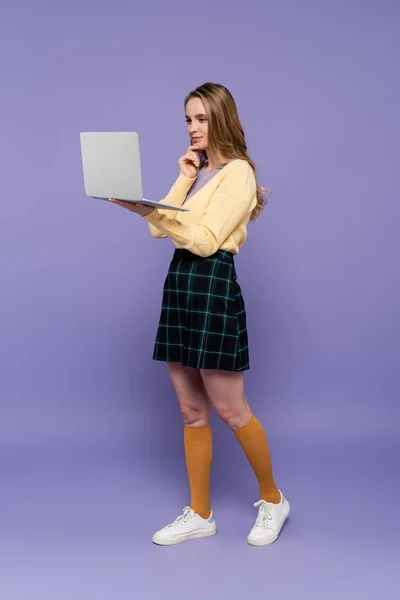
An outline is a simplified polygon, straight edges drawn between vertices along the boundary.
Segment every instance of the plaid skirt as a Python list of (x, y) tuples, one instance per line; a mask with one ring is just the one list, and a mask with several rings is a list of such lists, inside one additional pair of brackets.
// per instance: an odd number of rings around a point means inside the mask
[(187, 367), (233, 371), (243, 371), (249, 369), (249, 353), (246, 320), (246, 312), (241, 290), (237, 280), (233, 254), (227, 251), (220, 250), (208, 257), (200, 257), (185, 249), (175, 249), (164, 284), (161, 311), (153, 355), (154, 360), (178, 362)]

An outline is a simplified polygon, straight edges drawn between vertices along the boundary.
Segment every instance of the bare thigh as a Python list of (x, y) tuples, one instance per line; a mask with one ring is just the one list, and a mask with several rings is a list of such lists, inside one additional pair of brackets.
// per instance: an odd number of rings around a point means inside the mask
[(215, 409), (219, 417), (232, 429), (237, 429), (247, 424), (252, 419), (252, 413), (245, 394), (244, 383), (244, 373), (215, 370), (201, 369), (200, 372), (208, 398)]
[(177, 395), (183, 419), (185, 425), (191, 427), (198, 427), (208, 425), (210, 420), (211, 404), (206, 391), (199, 369), (186, 367), (179, 363), (173, 362), (167, 362), (168, 370)]

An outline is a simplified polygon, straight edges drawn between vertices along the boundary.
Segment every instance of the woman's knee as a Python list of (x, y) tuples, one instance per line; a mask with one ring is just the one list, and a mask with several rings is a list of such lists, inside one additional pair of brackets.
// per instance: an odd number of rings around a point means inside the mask
[(252, 415), (250, 409), (246, 407), (236, 410), (229, 407), (216, 407), (216, 412), (219, 417), (225, 424), (233, 430), (238, 429), (246, 424), (250, 420)]
[(210, 414), (209, 410), (190, 407), (189, 406), (181, 405), (181, 411), (183, 422), (186, 427), (200, 427), (208, 425), (210, 421)]
[(202, 379), (198, 370), (185, 367), (178, 363), (167, 363), (169, 372), (177, 395), (184, 424), (189, 427), (199, 427), (209, 424), (211, 406)]
[(237, 429), (245, 425), (251, 418), (252, 414), (244, 390), (244, 380), (243, 373), (218, 371), (205, 371), (201, 370), (201, 375), (209, 398), (218, 416), (232, 429)]

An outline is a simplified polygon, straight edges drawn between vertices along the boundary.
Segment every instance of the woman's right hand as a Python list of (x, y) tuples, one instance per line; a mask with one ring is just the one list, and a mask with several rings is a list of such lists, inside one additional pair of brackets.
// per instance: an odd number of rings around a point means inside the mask
[(194, 145), (190, 145), (187, 152), (178, 159), (180, 170), (183, 174), (191, 178), (196, 177), (199, 170), (200, 162)]

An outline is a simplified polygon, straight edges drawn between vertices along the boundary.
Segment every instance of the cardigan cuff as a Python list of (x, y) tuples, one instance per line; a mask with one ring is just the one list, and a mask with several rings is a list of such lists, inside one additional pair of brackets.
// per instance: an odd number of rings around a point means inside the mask
[(193, 177), (194, 178), (187, 176), (180, 171), (179, 175), (176, 181), (176, 191), (179, 192), (186, 192), (193, 183), (196, 180), (197, 176)]
[[(196, 178), (197, 177), (192, 178), (185, 175), (180, 171), (180, 173), (172, 188), (165, 198), (160, 202), (160, 206), (155, 208), (149, 215), (143, 217), (149, 222), (157, 222), (157, 217), (163, 216), (155, 211), (162, 210), (162, 203), (164, 200), (166, 204), (176, 205), (178, 208), (182, 204), (186, 196), (188, 191), (192, 185)], [(164, 209), (165, 213), (164, 214), (173, 211), (172, 209)]]
[(158, 213), (158, 208), (154, 208), (154, 209), (152, 212), (145, 216), (142, 217), (149, 223), (156, 225), (160, 217), (162, 217), (163, 216)]

